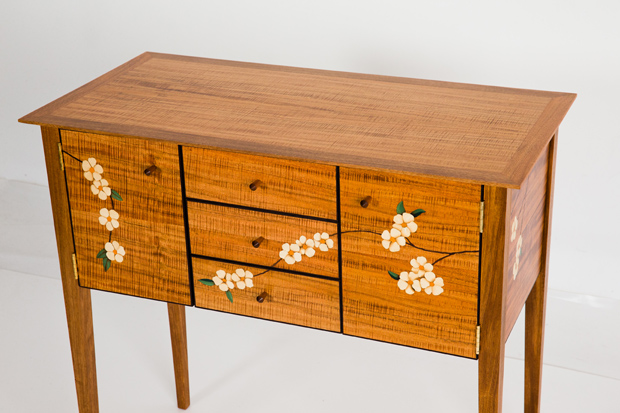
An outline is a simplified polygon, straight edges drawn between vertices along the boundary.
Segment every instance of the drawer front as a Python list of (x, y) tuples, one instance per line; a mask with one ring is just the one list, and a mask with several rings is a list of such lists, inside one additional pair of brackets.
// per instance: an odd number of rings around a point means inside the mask
[[(80, 286), (177, 303), (191, 304), (180, 179), (178, 149), (176, 145), (143, 140), (68, 131), (62, 131), (63, 158), (70, 205)], [(148, 177), (144, 171), (153, 164), (158, 168)]]
[[(325, 165), (291, 161), (272, 158), (197, 148), (183, 147), (186, 191), (187, 197), (288, 213), (337, 220), (336, 195), (336, 178), (335, 167)], [(249, 187), (254, 183), (253, 190)]]
[[(247, 266), (243, 266), (208, 260), (193, 258), (193, 267), (195, 288), (196, 306), (211, 309), (332, 331), (340, 331), (339, 282), (322, 279)], [(219, 271), (229, 274), (240, 274), (230, 280), (230, 284), (224, 281), (225, 288), (214, 284), (221, 284)], [(261, 294), (265, 294), (263, 302), (256, 300)], [(226, 274), (221, 277), (226, 281)], [(238, 284), (242, 281), (243, 285)]]
[[(194, 202), (188, 202), (188, 214), (192, 254), (274, 267), (332, 277), (339, 277), (338, 262), (337, 224), (318, 220), (299, 218), (217, 205)], [(328, 234), (328, 241), (321, 237), (317, 243), (315, 239), (316, 234)]]
[[(344, 333), (379, 340), (475, 358), (478, 290), (479, 226), (481, 187), (476, 185), (452, 183), (440, 180), (415, 178), (397, 175), (341, 168), (341, 191), (342, 231), (341, 235)], [(407, 222), (394, 229), (395, 220), (402, 223), (403, 218)], [(384, 231), (397, 230), (384, 238)]]

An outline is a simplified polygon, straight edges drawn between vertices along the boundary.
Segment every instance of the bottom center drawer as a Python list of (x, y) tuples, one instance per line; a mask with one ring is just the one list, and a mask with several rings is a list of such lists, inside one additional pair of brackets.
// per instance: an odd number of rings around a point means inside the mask
[[(339, 283), (336, 281), (288, 273), (275, 270), (209, 260), (194, 258), (192, 262), (193, 268), (196, 306), (204, 308), (310, 327), (333, 331), (340, 331), (340, 314)], [(218, 286), (222, 282), (226, 283), (226, 274), (238, 274), (228, 281), (232, 288)], [(262, 295), (262, 302), (256, 299)]]

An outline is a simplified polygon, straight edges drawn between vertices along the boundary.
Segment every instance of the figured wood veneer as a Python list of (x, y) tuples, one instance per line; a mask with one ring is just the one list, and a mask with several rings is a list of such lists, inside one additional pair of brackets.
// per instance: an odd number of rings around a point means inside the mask
[[(456, 184), (441, 180), (418, 178), (341, 167), (340, 173), (342, 228), (341, 234), (344, 333), (369, 338), (428, 349), (475, 358), (478, 288), (480, 186), (471, 184)], [(424, 292), (408, 295), (397, 287), (397, 282), (389, 276), (388, 270), (399, 274), (403, 271), (411, 271), (410, 259), (423, 256), (432, 262), (446, 255), (421, 249), (437, 251), (473, 251), (465, 254), (454, 255), (437, 262), (433, 272), (444, 280), (444, 292), (438, 296), (428, 295)], [(419, 229), (408, 239), (419, 248), (407, 245), (398, 252), (390, 252), (382, 246), (380, 233), (392, 227), (397, 205), (403, 200), (407, 213), (419, 208), (427, 211), (415, 219)], [(368, 207), (363, 208), (359, 202), (371, 195)]]
[[(266, 157), (188, 147), (183, 147), (183, 154), (187, 197), (289, 213), (337, 220), (336, 204), (336, 168), (332, 166), (284, 160)], [(250, 189), (252, 183), (256, 184), (254, 190)]]
[[(549, 149), (545, 148), (520, 190), (510, 189), (511, 205), (510, 214), (507, 218), (511, 233), (508, 234), (509, 241), (508, 260), (509, 267), (506, 275), (506, 320), (504, 326), (504, 334), (507, 339), (522, 310), (531, 289), (542, 270), (541, 265), (543, 261), (542, 253), (544, 240), (543, 233), (546, 210), (549, 158)], [(521, 254), (516, 278), (513, 274), (513, 269), (517, 256), (517, 246), (519, 236), (523, 237)], [(511, 242), (512, 226), (516, 216), (518, 222), (515, 240)]]
[[(191, 304), (187, 261), (178, 154), (178, 146), (167, 143), (67, 131), (62, 131), (62, 141), (64, 153), (65, 172), (70, 204), (80, 286), (183, 304)], [(124, 201), (114, 201), (113, 208), (120, 214), (119, 227), (112, 231), (111, 240), (118, 241), (126, 252), (123, 263), (113, 262), (106, 272), (97, 255), (109, 240), (110, 232), (98, 221), (101, 208), (113, 209), (111, 199), (101, 200), (91, 192), (91, 182), (85, 179), (82, 164), (67, 154), (83, 160), (93, 157), (103, 168), (103, 178), (107, 180), (110, 187), (119, 193)], [(160, 171), (150, 176), (144, 175), (144, 169), (151, 165), (156, 165)]]
[[(238, 267), (258, 275), (266, 270), (246, 265), (239, 265), (194, 258), (193, 263), (196, 306), (216, 310), (321, 329), (333, 331), (340, 331), (339, 282), (281, 272), (273, 270), (253, 278), (254, 287), (241, 290), (236, 288), (232, 290), (233, 302), (231, 303), (223, 292), (216, 286), (206, 286), (198, 281), (203, 278), (212, 279), (220, 269), (232, 274)], [(265, 291), (268, 295), (261, 304), (256, 298)]]
[[(192, 253), (212, 257), (255, 264), (339, 278), (338, 258), (337, 224), (328, 222), (285, 216), (274, 214), (193, 202), (188, 202), (188, 218)], [(279, 254), (284, 243), (294, 244), (302, 235), (311, 239), (315, 234), (325, 232), (329, 234), (334, 242), (334, 248), (324, 251), (315, 248), (315, 255), (310, 258), (302, 255), (302, 260), (291, 265), (280, 259)], [(260, 237), (264, 238), (257, 249), (252, 245), (252, 241)]]
[(451, 179), (518, 188), (557, 128), (575, 98), (574, 94), (537, 91), (275, 66), (151, 53), (145, 53), (102, 77), (22, 118), (21, 122), (60, 126), (67, 128), (157, 139), (188, 145), (203, 146), (344, 166), (360, 167), (404, 173), (439, 176)]

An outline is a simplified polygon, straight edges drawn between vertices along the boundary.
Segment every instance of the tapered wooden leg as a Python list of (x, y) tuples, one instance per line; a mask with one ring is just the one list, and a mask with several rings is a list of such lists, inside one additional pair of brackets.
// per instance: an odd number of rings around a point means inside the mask
[(172, 347), (178, 407), (182, 409), (187, 409), (190, 404), (189, 384), (188, 363), (186, 328), (185, 307), (182, 305), (168, 303), (168, 308)]
[(91, 306), (90, 290), (80, 288), (74, 275), (72, 255), (74, 251), (72, 233), (64, 175), (61, 166), (58, 144), (61, 141), (58, 128), (42, 127), (43, 142), (55, 228), (68, 326), (78, 403), (79, 413), (98, 413), (98, 401), (94, 341)]
[(508, 231), (506, 215), (510, 208), (510, 200), (507, 189), (485, 186), (484, 191), (485, 212), (484, 217), (484, 229), (482, 243), (482, 259), (480, 286), (480, 350), (478, 362), (479, 366), (479, 412), (484, 413), (500, 413), (502, 409), (504, 366), (504, 353), (506, 339), (504, 335), (506, 278), (507, 268), (507, 245), (506, 235)]
[(540, 410), (543, 358), (545, 313), (547, 285), (545, 273), (541, 273), (533, 287), (526, 302), (526, 321), (525, 344), (525, 412), (532, 413), (538, 413)]
[(557, 131), (549, 145), (549, 164), (547, 187), (547, 197), (545, 211), (545, 222), (543, 230), (542, 269), (526, 301), (525, 365), (525, 412), (539, 413), (540, 409), (543, 357), (545, 316), (546, 310), (547, 283), (549, 268), (549, 249), (551, 234), (551, 224), (555, 171), (555, 164), (557, 149)]

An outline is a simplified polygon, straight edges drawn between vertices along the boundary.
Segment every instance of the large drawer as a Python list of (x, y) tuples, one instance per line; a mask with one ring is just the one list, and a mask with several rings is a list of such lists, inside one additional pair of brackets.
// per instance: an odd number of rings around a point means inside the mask
[(345, 168), (341, 168), (341, 191), (342, 231), (341, 235), (344, 333), (379, 340), (475, 358), (476, 329), (477, 325), (481, 186), (474, 185)]
[[(216, 310), (332, 331), (340, 331), (339, 282), (322, 279), (247, 266), (194, 258), (193, 265), (196, 306)], [(230, 277), (229, 283), (226, 283), (226, 274), (236, 274), (235, 278)], [(220, 287), (222, 277), (227, 287)]]
[(335, 220), (337, 219), (336, 168), (328, 165), (291, 161), (274, 158), (190, 147), (183, 147), (186, 193), (187, 197), (243, 206)]
[(188, 218), (192, 253), (209, 257), (274, 267), (332, 277), (339, 278), (338, 262), (337, 224), (318, 220), (293, 217), (256, 211), (196, 202), (188, 202)]

